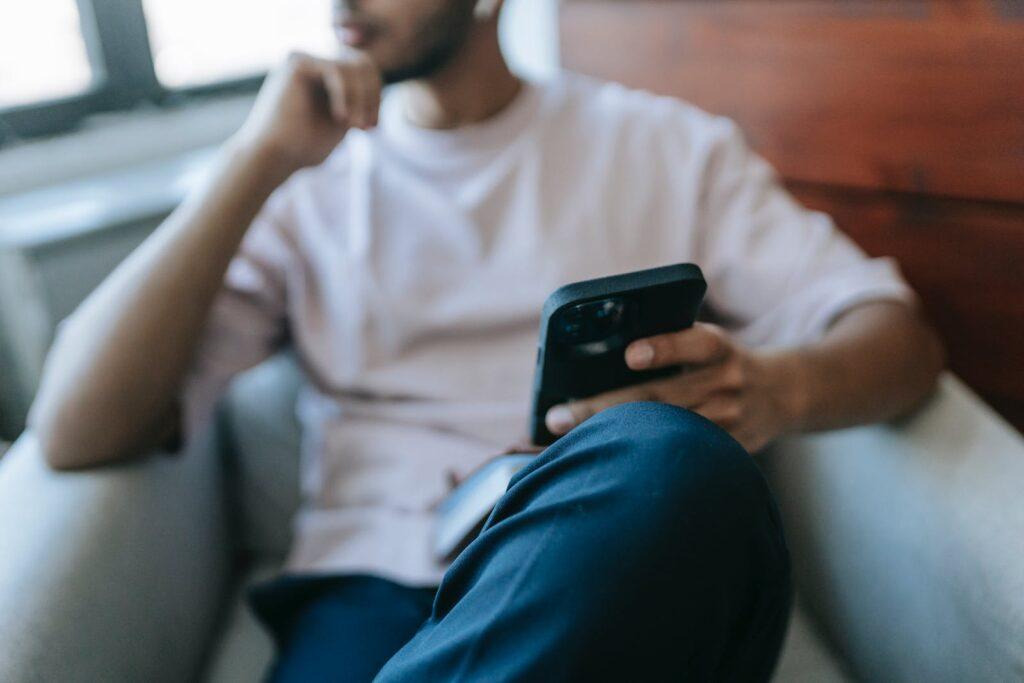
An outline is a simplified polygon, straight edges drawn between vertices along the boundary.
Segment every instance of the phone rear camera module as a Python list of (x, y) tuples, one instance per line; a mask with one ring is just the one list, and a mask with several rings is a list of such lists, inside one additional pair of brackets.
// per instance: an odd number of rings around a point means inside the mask
[(623, 332), (627, 325), (629, 306), (627, 299), (619, 297), (611, 297), (576, 305), (566, 310), (560, 316), (554, 326), (560, 341), (573, 347), (572, 353), (582, 355), (596, 355), (610, 351), (622, 345), (624, 337)]

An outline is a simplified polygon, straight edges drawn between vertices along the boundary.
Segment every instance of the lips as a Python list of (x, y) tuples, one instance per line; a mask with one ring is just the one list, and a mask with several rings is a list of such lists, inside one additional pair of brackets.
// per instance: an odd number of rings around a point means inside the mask
[(337, 24), (337, 29), (341, 39), (345, 44), (351, 47), (358, 48), (366, 47), (372, 40), (375, 34), (375, 31), (372, 26), (364, 22), (350, 20), (346, 20)]

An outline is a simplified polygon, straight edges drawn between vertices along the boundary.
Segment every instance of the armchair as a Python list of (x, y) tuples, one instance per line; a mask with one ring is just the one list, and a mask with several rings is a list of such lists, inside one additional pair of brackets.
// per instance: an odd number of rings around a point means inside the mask
[[(291, 513), (298, 503), (294, 399), (302, 378), (292, 357), (283, 354), (238, 378), (224, 401), (214, 428), (182, 458), (156, 458), (79, 473), (56, 473), (46, 467), (31, 434), (22, 437), (0, 464), (0, 681), (257, 681), (271, 655), (271, 645), (239, 598), (244, 583), (273, 571), (289, 544)], [(800, 603), (776, 679), (782, 681), (815, 680), (1007, 681), (1024, 679), (1024, 440), (949, 374), (937, 394), (918, 414), (898, 422), (788, 439), (764, 456), (764, 465), (783, 505), (794, 559)]]

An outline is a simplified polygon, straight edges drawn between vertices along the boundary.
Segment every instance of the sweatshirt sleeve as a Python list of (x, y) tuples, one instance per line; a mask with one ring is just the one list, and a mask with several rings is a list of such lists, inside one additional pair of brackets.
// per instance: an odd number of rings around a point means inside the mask
[(236, 374), (261, 362), (283, 346), (288, 338), (287, 313), (287, 278), (295, 257), (295, 245), (293, 237), (281, 220), (273, 215), (273, 206), (269, 203), (249, 228), (237, 253), (227, 269), (222, 287), (212, 307), (182, 392), (182, 426), (186, 439), (196, 434), (208, 422), (216, 404), (230, 381)]
[(902, 277), (894, 259), (870, 258), (841, 231), (826, 214), (805, 209), (783, 188), (770, 164), (749, 149), (735, 124), (725, 118), (709, 118), (709, 140), (702, 158), (696, 231), (696, 257), (709, 281), (708, 301), (711, 311), (745, 343), (762, 346), (796, 345), (818, 340), (839, 315), (864, 302), (878, 300), (898, 301), (913, 305), (917, 299)]

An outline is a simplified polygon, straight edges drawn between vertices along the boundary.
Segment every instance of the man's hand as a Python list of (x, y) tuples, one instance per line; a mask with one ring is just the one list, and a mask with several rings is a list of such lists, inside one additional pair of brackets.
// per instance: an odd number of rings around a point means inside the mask
[(293, 170), (322, 163), (351, 127), (366, 129), (376, 125), (381, 101), (382, 82), (379, 70), (364, 52), (349, 49), (338, 58), (331, 60), (295, 53), (269, 75), (248, 118), (236, 138), (240, 145), (256, 151), (265, 158), (272, 158)]
[(377, 122), (382, 80), (375, 65), (362, 53), (350, 51), (337, 61), (295, 55), (268, 77), (249, 118), (211, 169), (208, 177), (138, 250), (131, 255), (78, 309), (54, 344), (28, 421), (35, 434), (48, 462), (55, 468), (72, 469), (123, 459), (145, 451), (161, 434), (163, 425), (175, 426), (169, 418), (200, 343), (217, 294), (222, 290), (225, 273), (250, 227), (271, 194), (296, 170), (323, 162), (351, 127), (369, 128)]
[(714, 325), (699, 323), (683, 331), (636, 341), (626, 349), (626, 364), (635, 371), (682, 365), (686, 369), (680, 374), (552, 408), (546, 416), (546, 424), (553, 434), (562, 435), (595, 413), (618, 404), (635, 401), (655, 401), (676, 405), (697, 412), (725, 429), (750, 452), (756, 452), (792, 427), (797, 413), (795, 387), (799, 386), (792, 356), (751, 351), (734, 342), (722, 329)]

